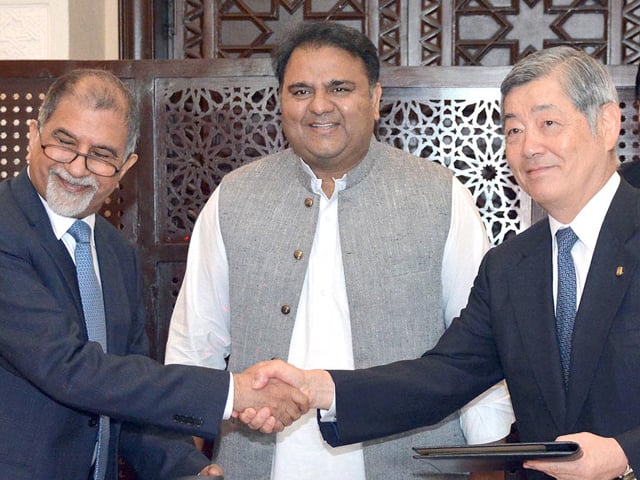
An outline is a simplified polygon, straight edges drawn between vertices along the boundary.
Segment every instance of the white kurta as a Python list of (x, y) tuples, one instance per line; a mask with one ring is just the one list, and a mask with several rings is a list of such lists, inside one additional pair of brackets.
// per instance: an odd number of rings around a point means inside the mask
[[(322, 193), (320, 180), (304, 165), (313, 179), (313, 190), (320, 195), (319, 217), (291, 340), (288, 361), (302, 368), (354, 369), (349, 311), (342, 260), (338, 220), (338, 192), (344, 188), (344, 179), (338, 179), (331, 200)], [(178, 363), (223, 368), (231, 349), (227, 260), (218, 219), (218, 193), (217, 189), (202, 211), (196, 223), (190, 245), (185, 278), (173, 313), (166, 352), (166, 363)], [(360, 444), (331, 449), (323, 440), (317, 427), (316, 414), (313, 410), (277, 436), (272, 480), (314, 480), (365, 479), (363, 452)], [(453, 180), (451, 227), (445, 245), (442, 272), (443, 320), (447, 327), (465, 304), (482, 257), (488, 246), (486, 234), (470, 194), (458, 181)], [(461, 411), (461, 425), (468, 443), (484, 443), (506, 437), (514, 418), (505, 384), (499, 384)]]

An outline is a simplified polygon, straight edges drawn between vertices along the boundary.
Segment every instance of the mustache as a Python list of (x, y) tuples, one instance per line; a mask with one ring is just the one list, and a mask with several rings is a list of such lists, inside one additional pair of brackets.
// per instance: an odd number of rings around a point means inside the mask
[(56, 175), (63, 179), (66, 182), (70, 184), (75, 186), (90, 187), (94, 190), (97, 190), (98, 187), (96, 179), (91, 175), (88, 175), (84, 177), (76, 177), (72, 175), (61, 165), (56, 165), (50, 169), (50, 175)]

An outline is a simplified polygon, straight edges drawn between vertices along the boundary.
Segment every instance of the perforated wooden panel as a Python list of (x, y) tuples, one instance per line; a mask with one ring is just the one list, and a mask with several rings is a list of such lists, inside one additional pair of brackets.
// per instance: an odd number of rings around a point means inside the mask
[[(24, 167), (27, 139), (26, 119), (35, 118), (40, 97), (56, 74), (76, 66), (98, 66), (112, 69), (130, 85), (140, 100), (142, 120), (138, 162), (106, 205), (102, 213), (140, 247), (150, 316), (149, 327), (155, 356), (162, 360), (171, 310), (181, 283), (189, 238), (199, 211), (226, 173), (271, 152), (278, 151), (287, 145), (280, 128), (277, 90), (268, 59), (249, 60), (210, 60), (103, 62), (0, 62), (0, 177), (8, 178)], [(473, 194), (493, 244), (498, 244), (529, 225), (532, 217), (531, 202), (515, 183), (505, 161), (500, 126), (498, 85), (509, 68), (465, 67), (385, 67), (382, 72), (383, 97), (381, 103), (381, 118), (376, 130), (379, 139), (449, 168)], [(619, 152), (623, 162), (637, 158), (639, 149), (637, 119), (632, 103), (635, 66), (618, 66), (611, 69), (620, 92), (623, 117)]]
[(588, 1), (544, 0), (263, 0), (175, 0), (173, 50), (173, 58), (254, 58), (266, 56), (284, 33), (296, 23), (318, 20), (329, 20), (352, 26), (369, 36), (377, 47), (382, 61), (388, 66), (510, 66), (531, 51), (555, 45), (567, 44), (582, 48), (607, 64), (636, 64), (640, 55), (640, 2), (636, 0), (592, 0)]

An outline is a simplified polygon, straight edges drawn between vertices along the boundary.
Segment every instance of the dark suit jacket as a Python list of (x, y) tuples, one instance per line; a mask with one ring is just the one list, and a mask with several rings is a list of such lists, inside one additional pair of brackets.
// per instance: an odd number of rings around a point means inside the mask
[(164, 367), (146, 356), (148, 352), (138, 259), (134, 250), (103, 218), (96, 218), (95, 236), (105, 303), (109, 355), (103, 355), (99, 344), (87, 340), (74, 264), (62, 241), (56, 240), (45, 210), (25, 171), (16, 178), (0, 183), (0, 364), (0, 479), (42, 479), (87, 480), (97, 432), (96, 414), (102, 413), (111, 416), (110, 466), (107, 479), (116, 479), (116, 454), (118, 450), (140, 473), (142, 479), (155, 479), (196, 473), (207, 463), (207, 459), (183, 442), (145, 433), (138, 425), (144, 423), (170, 429), (183, 435), (215, 436), (222, 416), (228, 390), (228, 372), (178, 366)]
[(622, 164), (619, 168), (619, 172), (622, 177), (629, 183), (636, 188), (640, 188), (640, 160), (636, 160), (634, 161)]
[[(551, 240), (548, 220), (543, 220), (523, 233), (488, 252), (482, 263), (466, 308), (443, 336), (435, 348), (419, 359), (353, 372), (331, 371), (336, 386), (337, 423), (320, 423), (323, 435), (331, 445), (346, 444), (383, 436), (436, 422), (502, 378), (506, 378), (511, 394), (521, 441), (550, 441), (563, 434), (587, 431), (618, 440), (636, 471), (640, 470), (640, 296), (640, 192), (622, 181), (601, 229), (575, 322), (569, 387), (565, 395), (556, 336), (552, 290)], [(623, 268), (622, 276), (615, 274), (619, 267)], [(407, 452), (407, 461), (411, 461), (411, 452)]]

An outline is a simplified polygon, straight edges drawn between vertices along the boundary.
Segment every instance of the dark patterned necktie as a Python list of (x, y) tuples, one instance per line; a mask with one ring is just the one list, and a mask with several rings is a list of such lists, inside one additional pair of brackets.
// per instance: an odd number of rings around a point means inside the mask
[(578, 238), (570, 227), (558, 230), (556, 236), (558, 247), (558, 257), (557, 266), (558, 272), (557, 281), (556, 328), (565, 385), (567, 389), (569, 378), (572, 337), (576, 312), (576, 300), (577, 296), (575, 267), (571, 254), (571, 250)]
[[(75, 257), (77, 276), (88, 337), (90, 341), (98, 342), (106, 353), (107, 345), (105, 316), (102, 290), (94, 268), (92, 250), (90, 242), (91, 230), (90, 226), (81, 220), (76, 220), (73, 225), (69, 228), (68, 232), (76, 240)], [(100, 416), (97, 444), (96, 458), (94, 468), (94, 480), (101, 480), (105, 478), (108, 454), (109, 434), (109, 418), (105, 416)]]

